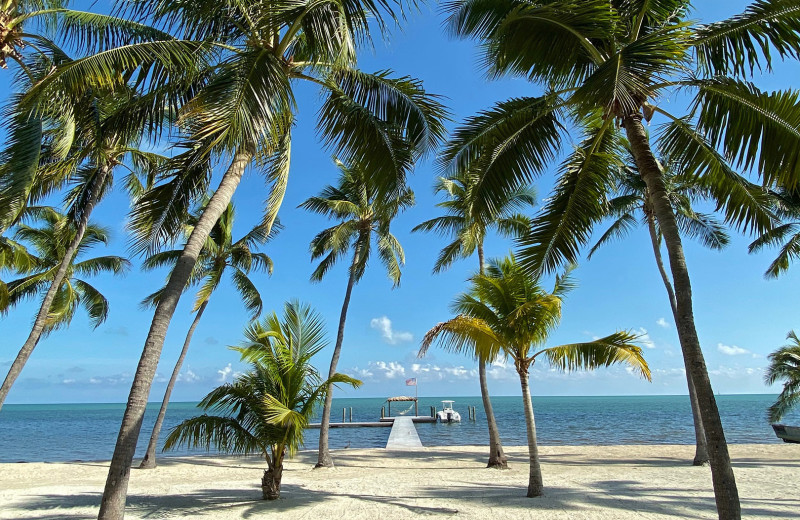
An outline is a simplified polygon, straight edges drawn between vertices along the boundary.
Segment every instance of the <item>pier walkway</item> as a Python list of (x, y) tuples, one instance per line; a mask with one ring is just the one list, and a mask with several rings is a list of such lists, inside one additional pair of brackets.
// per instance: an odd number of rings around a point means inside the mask
[(388, 441), (387, 440), (386, 449), (391, 450), (399, 450), (403, 451), (416, 450), (423, 448), (412, 419), (411, 417), (395, 417), (393, 422)]

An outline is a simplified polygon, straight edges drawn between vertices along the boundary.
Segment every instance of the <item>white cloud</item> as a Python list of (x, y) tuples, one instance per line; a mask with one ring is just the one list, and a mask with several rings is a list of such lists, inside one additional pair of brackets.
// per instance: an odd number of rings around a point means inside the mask
[(647, 329), (641, 327), (633, 332), (637, 333), (640, 337), (638, 340), (644, 347), (650, 349), (654, 349), (655, 345), (648, 333)]
[(61, 382), (66, 385), (67, 385), (75, 383), (77, 381), (74, 379), (65, 379)]
[(670, 326), (670, 324), (665, 318), (661, 317), (656, 322), (656, 324), (663, 328), (669, 328)]
[(375, 370), (381, 372), (384, 378), (389, 379), (402, 378), (405, 374), (405, 369), (403, 365), (394, 361), (390, 362), (378, 361), (376, 362), (371, 362), (369, 367)]
[(391, 320), (386, 316), (382, 316), (377, 318), (373, 318), (370, 323), (370, 328), (380, 331), (384, 341), (392, 345), (395, 345), (399, 343), (413, 341), (413, 336), (410, 332), (398, 331), (393, 330)]
[(217, 371), (218, 374), (220, 374), (219, 382), (224, 383), (232, 373), (233, 371), (232, 366), (229, 362), (228, 365), (222, 369)]
[(722, 344), (723, 343), (718, 343), (717, 348), (718, 351), (726, 355), (732, 356), (748, 354), (751, 354), (751, 352), (745, 349), (735, 345), (730, 346)]
[(200, 380), (201, 378), (190, 368), (185, 371), (178, 374), (177, 381), (182, 382), (192, 383)]

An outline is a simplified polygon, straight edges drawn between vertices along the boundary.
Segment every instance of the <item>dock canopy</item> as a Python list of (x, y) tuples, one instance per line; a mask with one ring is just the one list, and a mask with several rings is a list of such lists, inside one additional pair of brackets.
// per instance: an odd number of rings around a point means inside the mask
[(418, 401), (417, 397), (409, 396), (397, 396), (395, 397), (391, 397), (386, 400), (389, 404), (389, 412), (388, 416), (391, 417), (391, 402), (414, 402), (414, 412), (416, 417), (418, 414), (418, 405), (417, 401)]

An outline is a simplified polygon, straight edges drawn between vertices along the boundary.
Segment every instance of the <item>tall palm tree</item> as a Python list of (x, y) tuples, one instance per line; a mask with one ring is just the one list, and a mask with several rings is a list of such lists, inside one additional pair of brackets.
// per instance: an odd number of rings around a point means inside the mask
[[(49, 127), (38, 142), (17, 142), (13, 139), (4, 155), (9, 161), (0, 175), (13, 177), (13, 167), (18, 157), (27, 155), (26, 148), (30, 146), (39, 149), (38, 164), (29, 184), (18, 183), (11, 179), (7, 190), (0, 194), (0, 203), (6, 196), (13, 198), (14, 190), (23, 184), (24, 200), (15, 213), (8, 205), (3, 209), (10, 222), (17, 220), (26, 207), (37, 202), (60, 188), (71, 185), (65, 200), (69, 215), (75, 222), (76, 228), (71, 243), (67, 244), (50, 284), (43, 297), (30, 333), (20, 350), (22, 362), (30, 356), (47, 328), (47, 320), (58, 291), (79, 248), (94, 208), (111, 189), (116, 170), (123, 168), (129, 171), (126, 180), (134, 195), (141, 187), (140, 176), (151, 179), (156, 166), (164, 159), (157, 154), (141, 150), (137, 146), (148, 125), (153, 123), (148, 116), (132, 121), (137, 95), (133, 92), (106, 91), (88, 94), (79, 98), (62, 96), (36, 109), (39, 119)], [(0, 409), (14, 380), (12, 376), (0, 390)], [(11, 128), (12, 135), (18, 129)]]
[[(647, 227), (657, 267), (668, 296), (673, 319), (677, 321), (677, 307), (672, 282), (664, 264), (661, 249), (662, 238), (648, 196), (647, 187), (631, 160), (621, 169), (616, 181), (614, 190), (617, 196), (607, 202), (607, 212), (614, 220), (589, 252), (589, 258), (605, 243), (622, 238), (630, 232), (637, 224), (642, 223)], [(693, 203), (711, 198), (711, 194), (695, 184), (693, 176), (677, 174), (667, 165), (662, 165), (665, 187), (682, 234), (698, 240), (707, 247), (720, 250), (726, 246), (730, 240), (723, 225), (714, 215), (695, 211)], [(708, 463), (707, 445), (695, 389), (687, 365), (686, 370), (689, 394), (695, 432), (696, 448), (693, 465), (704, 465)]]
[[(529, 219), (517, 212), (535, 204), (535, 192), (532, 187), (525, 187), (509, 192), (507, 197), (491, 210), (476, 214), (471, 197), (475, 183), (479, 180), (477, 176), (463, 171), (451, 177), (439, 177), (436, 186), (436, 192), (444, 193), (447, 199), (436, 206), (445, 209), (446, 215), (430, 219), (415, 227), (412, 231), (432, 231), (444, 236), (453, 236), (453, 241), (442, 249), (433, 270), (435, 274), (447, 268), (458, 258), (467, 258), (477, 251), (480, 275), (484, 273), (484, 239), (490, 227), (504, 236), (517, 237), (526, 232), (530, 224)], [(490, 398), (486, 373), (486, 364), (492, 360), (478, 359), (480, 388), (488, 425), (490, 450), (487, 467), (507, 468), (507, 459), (503, 450)]]
[[(364, 275), (370, 256), (372, 241), (374, 237), (381, 261), (395, 287), (400, 284), (401, 266), (406, 259), (400, 242), (390, 233), (391, 222), (398, 214), (414, 204), (414, 194), (408, 187), (388, 193), (373, 181), (366, 165), (358, 163), (348, 165), (336, 160), (340, 175), (338, 186), (328, 186), (317, 196), (308, 199), (299, 206), (338, 221), (335, 226), (325, 229), (315, 236), (311, 243), (312, 260), (323, 258), (312, 274), (311, 281), (320, 282), (338, 260), (352, 250), (348, 279), (339, 321), (336, 342), (330, 364), (329, 377), (336, 373), (344, 336), (346, 318), (353, 288)], [(326, 394), (320, 428), (319, 454), (316, 467), (333, 467), (334, 463), (330, 454), (328, 438), (333, 391)]]
[[(253, 251), (273, 238), (279, 230), (276, 225), (268, 232), (264, 224), (257, 225), (239, 240), (233, 241), (233, 227), (235, 219), (235, 207), (231, 203), (213, 228), (195, 266), (195, 271), (191, 278), (191, 283), (202, 285), (197, 293), (193, 309), (195, 316), (188, 331), (180, 354), (167, 385), (158, 416), (154, 425), (145, 455), (139, 467), (143, 469), (155, 468), (158, 440), (172, 391), (176, 382), (187, 353), (194, 332), (209, 302), (211, 296), (222, 281), (226, 272), (230, 272), (233, 284), (253, 319), (257, 318), (263, 306), (261, 295), (249, 276), (251, 271), (273, 273), (273, 263), (270, 257), (263, 253)], [(143, 264), (143, 269), (152, 269), (164, 266), (174, 267), (174, 262), (180, 256), (181, 250), (172, 250), (158, 253), (149, 257)], [(157, 291), (144, 300), (143, 305), (152, 306), (157, 302), (161, 292)], [(187, 233), (191, 231), (191, 221)]]
[(768, 267), (765, 273), (766, 278), (776, 278), (788, 270), (792, 261), (800, 257), (800, 190), (782, 188), (773, 193), (773, 198), (776, 208), (776, 212), (781, 220), (774, 228), (765, 232), (750, 244), (748, 249), (750, 253), (756, 253), (767, 247), (781, 246), (778, 254)]
[(275, 314), (249, 326), (245, 331), (246, 342), (243, 347), (233, 349), (241, 353), (243, 359), (251, 364), (251, 369), (233, 382), (214, 389), (200, 402), (199, 407), (207, 411), (213, 411), (224, 415), (203, 415), (183, 421), (172, 430), (165, 443), (165, 451), (183, 445), (198, 448), (215, 449), (221, 452), (238, 455), (262, 455), (268, 466), (262, 478), (262, 497), (267, 500), (279, 499), (285, 456), (292, 457), (303, 443), (304, 433), (317, 407), (332, 384), (342, 383), (357, 387), (361, 382), (343, 374), (336, 374), (323, 381), (310, 360), (324, 347), (324, 328), (320, 316), (307, 306), (292, 302), (286, 304), (282, 320)]
[[(299, 81), (310, 82), (320, 87), (325, 98), (318, 114), (318, 128), (323, 141), (340, 157), (370, 165), (370, 171), (382, 173), (378, 180), (389, 187), (399, 187), (416, 159), (435, 147), (444, 132), (442, 121), (446, 112), (436, 98), (425, 93), (420, 82), (407, 77), (391, 78), (389, 72), (369, 74), (356, 70), (356, 48), (369, 38), (369, 27), (383, 28), (388, 21), (395, 21), (394, 2), (324, 0), (281, 3), (261, 0), (248, 2), (217, 0), (209, 2), (179, 2), (160, 0), (132, 3), (135, 14), (181, 31), (181, 36), (216, 50), (201, 87), (184, 107), (180, 120), (187, 150), (173, 158), (159, 185), (139, 199), (131, 223), (139, 232), (138, 249), (154, 248), (171, 239), (184, 220), (193, 199), (209, 190), (211, 160), (229, 160), (218, 185), (188, 239), (155, 310), (132, 386), (110, 467), (98, 518), (118, 519), (123, 517), (130, 468), (151, 386), (169, 323), (209, 232), (230, 201), (247, 167), (258, 167), (272, 185), (264, 222), (272, 224), (282, 201), (288, 179), (292, 126), (296, 107), (294, 88)], [(101, 72), (113, 78), (113, 69), (99, 66)]]
[(777, 400), (768, 410), (768, 421), (777, 422), (800, 402), (800, 339), (794, 331), (790, 331), (786, 338), (791, 342), (769, 355), (770, 364), (765, 374), (765, 382), (770, 385), (783, 381), (784, 386)]
[(552, 292), (548, 292), (540, 286), (540, 280), (516, 262), (513, 256), (502, 260), (491, 262), (485, 274), (472, 277), (469, 290), (457, 297), (452, 306), (458, 316), (435, 326), (424, 336), (419, 353), (422, 357), (434, 341), (439, 341), (444, 348), (457, 352), (463, 352), (486, 359), (493, 359), (500, 355), (511, 359), (520, 379), (526, 421), (530, 466), (527, 497), (542, 496), (543, 484), (538, 451), (535, 422), (529, 384), (529, 372), (538, 359), (546, 360), (552, 367), (562, 371), (582, 369), (589, 370), (615, 364), (627, 364), (645, 378), (650, 379), (650, 370), (642, 355), (642, 348), (634, 344), (637, 336), (627, 332), (618, 332), (591, 342), (545, 347), (549, 334), (559, 325), (563, 297), (574, 285), (567, 273), (557, 277)]
[[(698, 398), (708, 444), (717, 509), (721, 518), (738, 519), (741, 515), (738, 494), (722, 425), (694, 323), (690, 281), (679, 230), (651, 144), (680, 171), (695, 174), (700, 182), (724, 201), (725, 220), (739, 228), (767, 231), (772, 223), (750, 185), (734, 171), (756, 171), (765, 185), (795, 186), (800, 180), (800, 133), (795, 122), (800, 103), (795, 91), (763, 92), (750, 82), (754, 69), (770, 68), (777, 58), (797, 58), (800, 47), (800, 11), (792, 0), (758, 0), (741, 14), (709, 25), (691, 21), (689, 0), (657, 0), (652, 2), (605, 0), (577, 3), (571, 0), (524, 1), (520, 0), (458, 0), (447, 5), (450, 29), (455, 35), (478, 39), (491, 75), (522, 76), (547, 88), (543, 95), (517, 98), (502, 102), (472, 118), (457, 130), (445, 153), (454, 170), (479, 166), (482, 176), (477, 198), (490, 207), (503, 191), (541, 173), (560, 152), (566, 128), (579, 129), (585, 136), (564, 162), (553, 194), (538, 225), (520, 242), (519, 261), (529, 269), (542, 268), (550, 272), (563, 263), (575, 261), (598, 219), (615, 169), (623, 153), (615, 143), (619, 127), (627, 136), (638, 170), (648, 188), (667, 251), (676, 297), (678, 335)], [(658, 104), (679, 90), (694, 97), (686, 113), (672, 114)], [(663, 123), (651, 139), (642, 123), (656, 114)]]
[[(102, 256), (90, 258), (83, 258), (90, 249), (99, 244), (107, 244), (109, 240), (109, 230), (90, 223), (86, 227), (85, 232), (65, 275), (56, 288), (55, 296), (43, 323), (43, 334), (69, 325), (79, 307), (83, 307), (87, 313), (93, 326), (97, 327), (104, 322), (108, 314), (108, 301), (100, 291), (82, 277), (104, 273), (121, 274), (129, 269), (130, 263), (127, 259), (117, 256)], [(46, 293), (59, 270), (65, 250), (77, 234), (74, 222), (69, 217), (53, 211), (41, 213), (42, 221), (40, 226), (21, 223), (16, 228), (15, 239), (19, 242), (29, 243), (32, 253), (32, 273), (7, 283), (8, 298), (4, 305), (0, 305), (0, 312), (5, 313), (20, 302)], [(12, 364), (0, 390), (0, 397), (4, 400), (30, 356), (28, 352), (20, 351)]]

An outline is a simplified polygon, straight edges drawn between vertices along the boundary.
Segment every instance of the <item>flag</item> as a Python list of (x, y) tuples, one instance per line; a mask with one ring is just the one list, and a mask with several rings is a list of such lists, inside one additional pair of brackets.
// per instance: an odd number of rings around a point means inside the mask
[(406, 380), (406, 385), (409, 386), (417, 386), (417, 382), (416, 378), (410, 378)]

